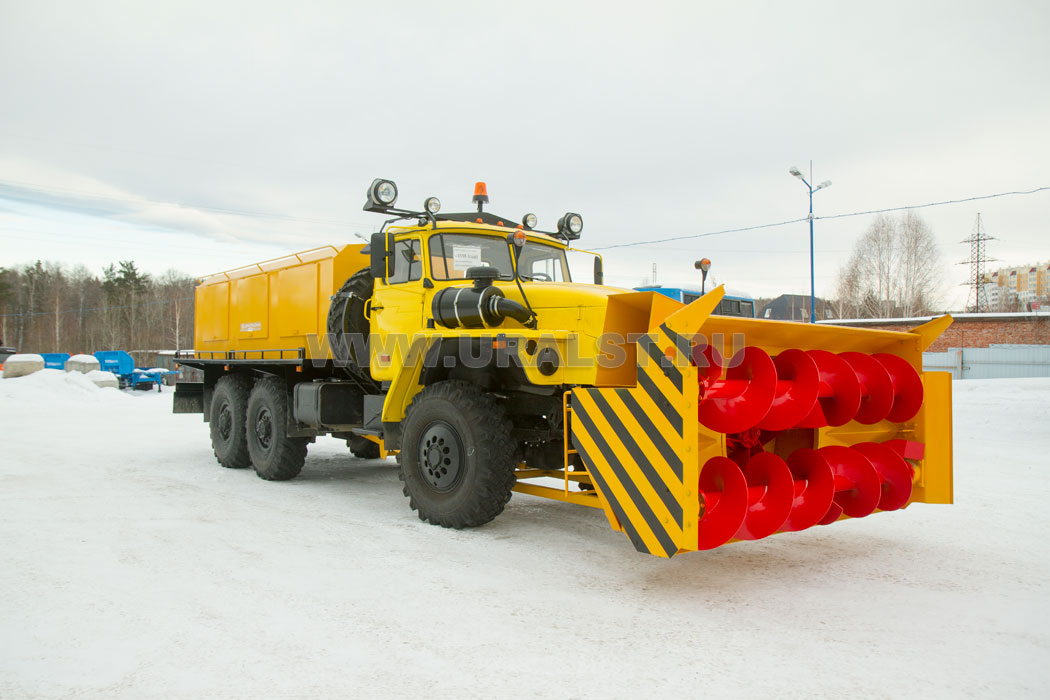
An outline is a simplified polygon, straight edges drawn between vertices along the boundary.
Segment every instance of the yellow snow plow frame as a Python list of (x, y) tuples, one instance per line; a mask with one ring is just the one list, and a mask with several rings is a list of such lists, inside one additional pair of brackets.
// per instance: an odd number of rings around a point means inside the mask
[[(651, 324), (649, 331), (637, 341), (634, 387), (576, 388), (567, 393), (566, 432), (572, 443), (567, 446), (566, 465), (577, 451), (586, 469), (564, 470), (565, 490), (519, 484), (517, 490), (587, 505), (600, 505), (614, 529), (624, 532), (639, 551), (663, 557), (698, 549), (697, 527), (706, 507), (698, 486), (701, 468), (711, 457), (728, 457), (727, 436), (709, 429), (698, 421), (698, 370), (690, 359), (690, 339), (698, 333), (728, 357), (745, 345), (759, 347), (772, 357), (791, 348), (839, 352), (888, 353), (904, 359), (920, 373), (925, 397), (916, 416), (900, 424), (885, 420), (869, 426), (853, 421), (840, 426), (813, 429), (805, 447), (848, 446), (859, 443), (903, 440), (924, 445), (922, 457), (908, 460), (913, 470), (913, 485), (909, 502), (952, 503), (951, 375), (943, 372), (921, 372), (923, 351), (949, 326), (950, 316), (939, 317), (908, 332), (897, 332), (726, 317), (710, 315), (722, 296), (721, 288)], [(582, 491), (569, 490), (569, 480), (593, 487)]]

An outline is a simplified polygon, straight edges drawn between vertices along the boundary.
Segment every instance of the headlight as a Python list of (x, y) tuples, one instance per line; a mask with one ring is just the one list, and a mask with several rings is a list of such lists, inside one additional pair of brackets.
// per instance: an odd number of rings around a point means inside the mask
[(369, 189), (368, 196), (374, 203), (385, 206), (392, 206), (397, 198), (397, 188), (394, 182), (389, 180), (375, 179)]
[(560, 234), (568, 240), (579, 238), (582, 231), (583, 225), (582, 217), (578, 214), (569, 212), (565, 214), (558, 222), (558, 229)]
[(522, 222), (524, 228), (531, 230), (535, 228), (538, 222), (537, 216), (532, 213), (528, 213), (523, 217)]
[(441, 207), (440, 200), (436, 197), (430, 197), (425, 200), (425, 204), (424, 204), (426, 211), (431, 214), (435, 214), (439, 212)]

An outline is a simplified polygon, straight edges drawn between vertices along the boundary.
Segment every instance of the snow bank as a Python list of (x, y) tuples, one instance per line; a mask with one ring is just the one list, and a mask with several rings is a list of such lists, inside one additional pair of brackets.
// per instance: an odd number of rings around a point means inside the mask
[(45, 368), (45, 362), (42, 356), (38, 354), (27, 354), (10, 355), (4, 362), (3, 378), (16, 378), (32, 374), (40, 371)]
[[(60, 420), (65, 417), (67, 408), (72, 407), (79, 411), (84, 404), (97, 405), (99, 401), (106, 402), (126, 398), (122, 392), (103, 390), (103, 388), (116, 387), (116, 377), (110, 373), (97, 370), (91, 373), (70, 372), (54, 369), (44, 369), (29, 375), (19, 377), (15, 380), (0, 383), (0, 399), (9, 399), (21, 407), (37, 406), (48, 408), (54, 415), (54, 420)], [(97, 385), (95, 379), (103, 382), (104, 386)], [(5, 429), (4, 434), (11, 434)]]
[(91, 371), (100, 369), (100, 364), (98, 359), (92, 355), (78, 354), (73, 356), (65, 363), (64, 368), (67, 372), (76, 371), (76, 372), (87, 373)]
[(96, 386), (100, 388), (119, 388), (119, 381), (116, 375), (107, 371), (97, 370), (93, 370), (84, 375)]

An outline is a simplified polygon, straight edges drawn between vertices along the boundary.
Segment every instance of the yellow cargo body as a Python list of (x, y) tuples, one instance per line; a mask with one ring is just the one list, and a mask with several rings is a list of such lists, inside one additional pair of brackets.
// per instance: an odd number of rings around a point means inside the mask
[(305, 359), (329, 359), (331, 355), (325, 332), (330, 298), (352, 274), (368, 266), (369, 260), (361, 252), (365, 245), (349, 245), (341, 247), (325, 246), (204, 277), (196, 290), (195, 351), (202, 357), (233, 353), (256, 359), (282, 359), (301, 349)]

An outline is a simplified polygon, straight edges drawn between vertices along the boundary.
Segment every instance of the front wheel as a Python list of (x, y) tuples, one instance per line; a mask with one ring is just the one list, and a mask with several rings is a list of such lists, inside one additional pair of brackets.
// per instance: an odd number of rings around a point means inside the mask
[(428, 386), (415, 397), (406, 412), (403, 425), (400, 477), (404, 483), (403, 491), (420, 518), (433, 524), (459, 529), (485, 524), (501, 513), (510, 498), (515, 479), (515, 446), (510, 434), (512, 427), (502, 406), (477, 386), (461, 381), (445, 381)]
[(288, 417), (288, 397), (284, 382), (278, 377), (267, 377), (256, 381), (248, 400), (247, 409), (247, 446), (252, 465), (260, 478), (273, 481), (292, 479), (301, 472), (307, 452), (307, 438), (289, 437), (286, 433)]

